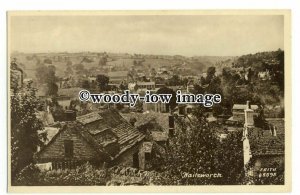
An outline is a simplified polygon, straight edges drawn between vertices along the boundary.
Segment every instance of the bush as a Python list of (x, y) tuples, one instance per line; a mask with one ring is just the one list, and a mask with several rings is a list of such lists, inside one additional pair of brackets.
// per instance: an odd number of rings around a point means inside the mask
[(41, 172), (37, 166), (31, 164), (23, 169), (18, 175), (17, 180), (15, 183), (16, 185), (29, 186), (71, 186), (78, 185), (82, 186), (99, 185), (105, 185), (107, 176), (105, 170), (99, 170), (94, 168), (91, 164), (87, 163), (80, 166), (75, 169), (71, 170), (56, 170)]
[(40, 175), (41, 171), (40, 170), (36, 165), (32, 164), (30, 164), (20, 171), (19, 174), (17, 174), (16, 180), (12, 182), (14, 186), (15, 185), (19, 185), (32, 186), (37, 184), (37, 183), (40, 179)]

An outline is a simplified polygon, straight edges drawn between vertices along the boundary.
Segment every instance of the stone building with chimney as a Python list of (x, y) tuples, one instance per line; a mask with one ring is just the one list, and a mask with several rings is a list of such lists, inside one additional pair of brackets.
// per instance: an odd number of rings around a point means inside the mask
[(116, 165), (119, 165), (138, 168), (144, 168), (142, 157), (146, 156), (142, 153), (143, 149), (143, 143), (145, 136), (130, 124), (114, 109), (110, 109), (100, 112), (94, 112), (78, 117), (72, 113), (66, 113), (65, 121), (56, 125), (59, 129), (56, 135), (37, 153), (35, 157), (38, 164), (50, 163), (52, 169), (63, 169), (72, 168), (85, 162), (89, 162), (99, 167), (108, 167)]
[(284, 164), (285, 154), (284, 149), (285, 143), (284, 145), (285, 136), (284, 119), (278, 118), (267, 119), (268, 125), (270, 126), (266, 129), (259, 128), (254, 126), (254, 122), (253, 118), (255, 114), (253, 110), (249, 107), (249, 102), (247, 102), (247, 106), (245, 110), (244, 109), (245, 122), (243, 130), (243, 152), (245, 169), (248, 177), (253, 178), (256, 183), (263, 184), (268, 184), (268, 182), (272, 182), (279, 183), (283, 182), (284, 170)]

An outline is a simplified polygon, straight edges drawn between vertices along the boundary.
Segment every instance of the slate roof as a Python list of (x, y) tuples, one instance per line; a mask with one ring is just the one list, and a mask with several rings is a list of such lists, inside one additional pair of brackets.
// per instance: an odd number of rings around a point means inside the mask
[(78, 93), (83, 89), (79, 87), (74, 87), (72, 88), (59, 88), (57, 94), (58, 92), (58, 96), (65, 96), (73, 98), (77, 98), (78, 97)]
[[(85, 126), (88, 130), (90, 134), (95, 135), (98, 133), (105, 131), (110, 132), (112, 132), (115, 136), (120, 147), (120, 151), (118, 155), (119, 155), (139, 142), (144, 139), (144, 135), (141, 133), (127, 122), (115, 109), (111, 109), (106, 111), (98, 112), (94, 112), (83, 116), (77, 117), (77, 120)], [(93, 127), (89, 128), (87, 124), (94, 124)]]
[(103, 156), (106, 161), (112, 160), (112, 158), (105, 150), (103, 146), (96, 141), (90, 133), (86, 130), (85, 129), (83, 125), (76, 121), (69, 121), (67, 122), (61, 122), (59, 131), (56, 133), (46, 146), (41, 149), (37, 154), (38, 157), (39, 155), (39, 154), (43, 152), (43, 150), (53, 143), (60, 134), (62, 132), (66, 130), (67, 129), (69, 129), (76, 132), (77, 133), (89, 144), (90, 144), (92, 148), (94, 148), (97, 153), (99, 153), (99, 156)]
[(98, 114), (100, 113), (96, 112), (91, 112), (93, 113), (88, 113), (88, 114), (77, 117), (76, 116), (76, 120), (83, 124), (83, 125), (99, 120), (103, 118)]
[[(128, 122), (131, 118), (135, 118), (137, 120), (135, 124), (135, 128), (136, 126), (137, 128), (146, 124), (152, 121), (156, 121), (165, 133), (169, 131), (169, 114), (167, 113), (159, 113), (151, 111), (150, 112), (140, 113), (132, 112), (134, 113), (121, 113), (121, 114)], [(154, 129), (155, 131), (160, 130), (158, 129)]]
[[(68, 128), (75, 131), (79, 134), (98, 152), (105, 156), (106, 160), (112, 160), (116, 158), (126, 151), (131, 148), (144, 139), (145, 136), (128, 123), (116, 110), (112, 109), (107, 111), (89, 113), (89, 114), (77, 117), (76, 121), (62, 122), (60, 124), (60, 129), (58, 132), (44, 148), (51, 144), (60, 133), (61, 132)], [(115, 145), (114, 149), (107, 149), (107, 145), (113, 144)]]
[(276, 123), (272, 122), (272, 120), (268, 121), (271, 125), (275, 126), (276, 130), (276, 136), (272, 135), (271, 130), (265, 130), (258, 128), (254, 128), (250, 129), (248, 135), (250, 143), (250, 146), (251, 152), (253, 156), (259, 156), (280, 155), (284, 155), (285, 144), (284, 127), (284, 120), (282, 119), (280, 120), (275, 120)]

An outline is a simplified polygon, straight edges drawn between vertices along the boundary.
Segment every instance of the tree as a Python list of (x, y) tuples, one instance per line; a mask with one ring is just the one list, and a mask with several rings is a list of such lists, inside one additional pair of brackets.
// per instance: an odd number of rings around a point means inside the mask
[(65, 72), (64, 73), (66, 77), (67, 75), (67, 77), (71, 75), (73, 75), (73, 70), (71, 65), (67, 65)]
[(108, 60), (107, 61), (107, 56), (102, 56), (101, 58), (100, 56), (99, 62), (99, 66), (105, 66), (106, 65)]
[(167, 81), (167, 85), (172, 86), (178, 86), (183, 85), (183, 83), (179, 76), (178, 75), (174, 75)]
[(128, 89), (128, 86), (126, 85), (122, 82), (119, 86), (120, 90), (122, 90), (123, 91)]
[(38, 146), (42, 146), (46, 138), (46, 134), (39, 134), (37, 130), (42, 130), (43, 128), (42, 122), (37, 118), (36, 114), (36, 110), (38, 106), (38, 100), (35, 95), (36, 89), (32, 88), (32, 84), (30, 81), (26, 86), (14, 92), (11, 97), (11, 164), (11, 168), (12, 184), (14, 181), (15, 177), (18, 172), (26, 166), (33, 162), (33, 156), (36, 151)]
[(65, 110), (71, 109), (71, 103), (72, 103), (71, 101), (69, 106), (64, 106), (66, 107), (61, 106), (57, 100), (57, 99), (54, 95), (51, 99), (51, 101), (47, 101), (47, 105), (49, 105), (51, 113), (52, 113), (54, 120), (55, 121), (63, 121), (65, 120), (64, 116)]
[(58, 87), (56, 83), (52, 82), (48, 82), (50, 83), (47, 83), (47, 95), (52, 96), (57, 96), (58, 91)]
[(44, 58), (44, 63), (47, 64), (52, 64), (52, 60), (47, 58), (45, 60)]
[(47, 66), (43, 65), (40, 65), (36, 70), (36, 77), (39, 83), (42, 84), (47, 84), (47, 95), (54, 96), (56, 96), (58, 91), (58, 87), (56, 83), (57, 79), (58, 80), (56, 76), (56, 67), (52, 65)]
[(97, 76), (96, 80), (100, 91), (102, 92), (103, 91), (108, 90), (109, 77), (108, 77), (104, 75), (97, 75)]
[(238, 131), (234, 132), (230, 132), (224, 140), (222, 140), (219, 146), (218, 158), (219, 166), (219, 170), (222, 175), (222, 179), (219, 180), (219, 184), (230, 185), (242, 184), (244, 182), (245, 176), (244, 168), (243, 155), (243, 142), (241, 141), (242, 135), (242, 131)]
[(167, 105), (168, 108), (166, 109), (168, 110), (169, 107), (172, 111), (177, 105), (176, 100), (176, 95), (175, 91), (170, 88), (165, 87), (161, 87), (163, 88), (158, 89), (157, 94), (172, 94), (171, 100), (170, 101)]
[(77, 75), (82, 75), (86, 73), (87, 71), (87, 69), (86, 71), (83, 65), (84, 64), (79, 63), (81, 64), (78, 64), (74, 65), (74, 69), (75, 69)]
[(215, 67), (208, 67), (207, 72), (206, 82), (209, 83), (211, 83), (211, 80), (215, 77), (216, 69)]
[[(169, 185), (209, 185), (232, 184), (241, 184), (244, 178), (241, 139), (240, 134), (229, 134), (227, 140), (222, 141), (221, 142), (216, 130), (217, 127), (211, 125), (207, 122), (203, 107), (199, 106), (192, 110), (192, 117), (184, 119), (176, 116), (177, 127), (175, 136), (170, 138), (169, 146), (166, 152), (166, 159), (159, 159), (163, 163), (161, 167), (165, 178), (164, 184)], [(190, 174), (221, 174), (221, 177), (184, 177), (185, 173)]]

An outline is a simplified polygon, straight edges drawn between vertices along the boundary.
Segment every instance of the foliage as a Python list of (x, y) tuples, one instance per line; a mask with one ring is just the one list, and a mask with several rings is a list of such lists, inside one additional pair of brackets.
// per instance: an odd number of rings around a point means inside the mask
[(109, 77), (108, 77), (104, 75), (97, 75), (96, 81), (98, 85), (100, 91), (102, 92), (106, 90), (108, 90)]
[[(48, 101), (48, 104), (50, 107), (51, 112), (53, 116), (54, 121), (63, 121), (64, 119), (64, 108), (60, 105), (59, 104), (56, 98), (54, 96), (49, 103)], [(70, 108), (65, 108), (68, 109)]]
[(222, 140), (219, 146), (218, 161), (220, 169), (220, 171), (222, 175), (222, 180), (220, 180), (220, 184), (232, 185), (241, 184), (244, 182), (245, 176), (244, 170), (243, 155), (243, 144), (241, 140), (242, 136), (242, 131), (239, 131), (235, 132), (230, 132), (224, 140)]
[(170, 88), (164, 87), (162, 88), (161, 88), (157, 90), (157, 94), (172, 94), (172, 95), (170, 102), (166, 105), (172, 110), (177, 106), (176, 99), (176, 94), (174, 90)]
[(47, 84), (47, 90), (46, 95), (55, 96), (56, 96), (58, 91), (58, 87), (56, 83), (58, 79), (55, 74), (56, 74), (56, 67), (52, 65), (47, 66), (45, 65), (40, 65), (36, 70), (36, 76), (38, 83), (43, 84)]
[(179, 86), (183, 85), (186, 86), (188, 82), (188, 80), (186, 79), (182, 79), (177, 75), (173, 75), (171, 78), (166, 81), (166, 85), (171, 86)]
[(90, 89), (90, 84), (88, 80), (83, 80), (82, 84), (82, 88), (85, 89)]
[(14, 184), (17, 185), (21, 185), (30, 186), (37, 185), (40, 179), (40, 174), (41, 172), (39, 168), (35, 165), (31, 163), (31, 164), (22, 169), (18, 174), (17, 173), (16, 179)]
[(38, 134), (38, 130), (42, 130), (43, 128), (42, 122), (37, 118), (36, 114), (36, 110), (38, 106), (39, 102), (35, 95), (36, 89), (32, 88), (30, 81), (27, 85), (20, 89), (15, 91), (11, 96), (11, 152), (12, 154), (11, 159), (12, 169), (11, 167), (12, 175), (12, 180), (14, 179), (16, 174), (23, 168), (29, 164), (33, 162), (33, 154), (37, 151), (37, 147), (42, 145), (46, 138), (46, 134)]
[[(221, 142), (216, 131), (216, 127), (209, 125), (204, 114), (204, 109), (200, 106), (193, 110), (193, 117), (184, 119), (177, 117), (178, 128), (176, 129), (176, 133), (174, 137), (170, 139), (169, 147), (167, 149), (166, 159), (162, 161), (163, 165), (162, 168), (166, 178), (163, 182), (163, 185), (194, 185), (241, 184), (243, 181), (243, 170), (241, 138), (239, 134), (229, 135), (227, 140)], [(184, 177), (184, 173), (193, 174), (216, 174), (220, 173), (223, 177)]]
[(108, 60), (107, 59), (107, 55), (105, 55), (101, 57), (100, 56), (99, 63), (98, 62), (99, 66), (105, 66), (106, 65)]
[(44, 63), (47, 64), (52, 64), (52, 60), (47, 58), (45, 60), (44, 58)]
[(107, 177), (106, 170), (97, 169), (90, 164), (87, 163), (80, 166), (75, 169), (69, 170), (59, 170), (45, 171), (41, 172), (37, 166), (31, 165), (26, 167), (18, 174), (17, 181), (16, 185), (26, 185), (47, 186), (51, 185), (56, 186), (79, 186), (90, 185), (88, 186), (95, 185), (105, 185)]

